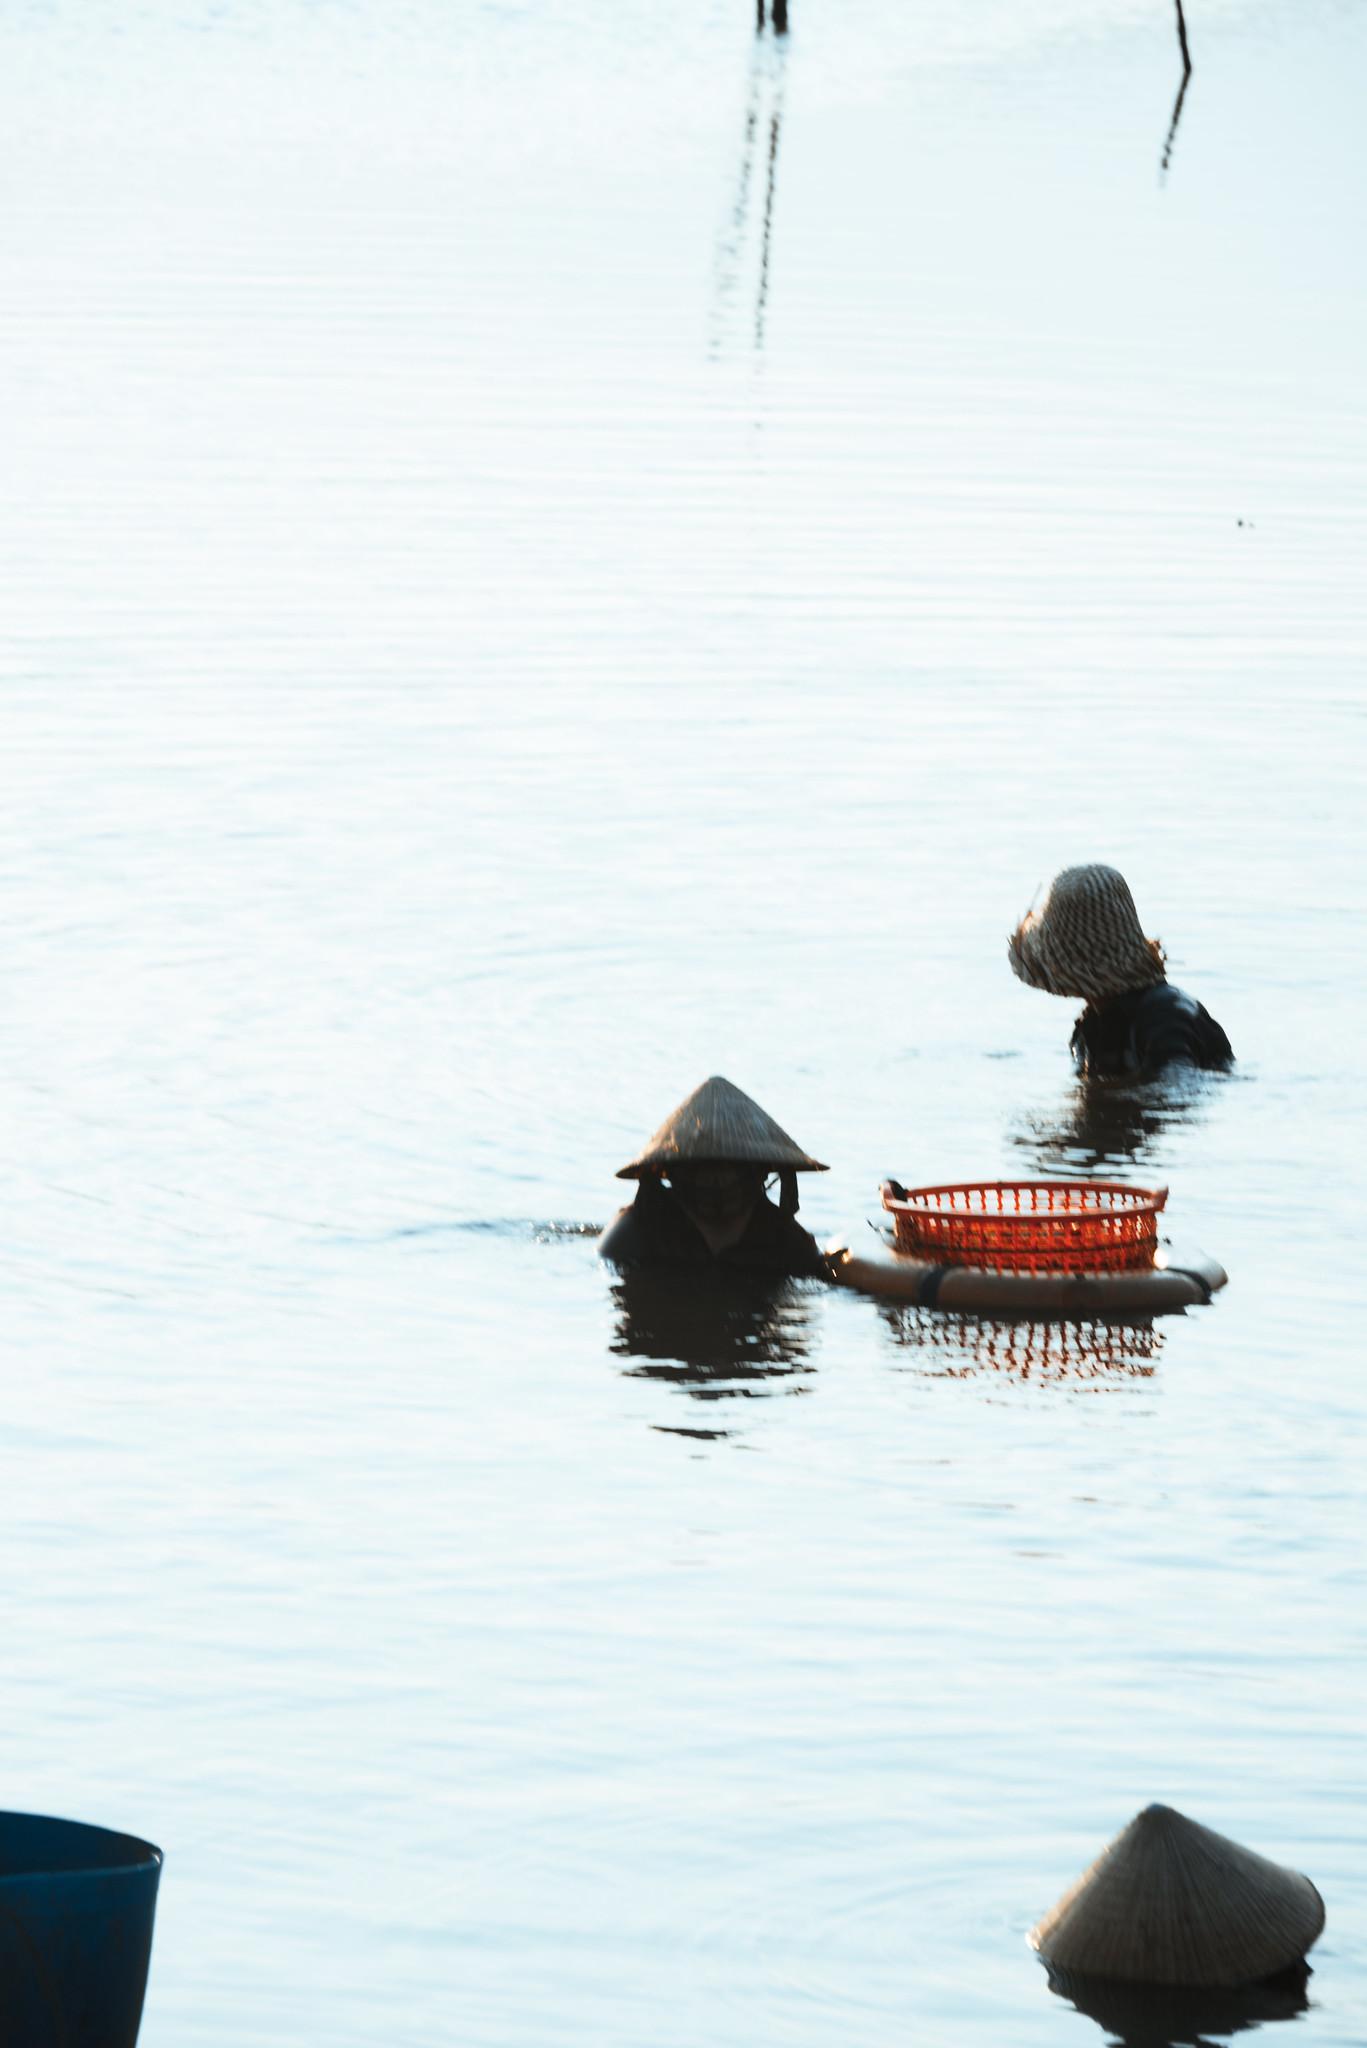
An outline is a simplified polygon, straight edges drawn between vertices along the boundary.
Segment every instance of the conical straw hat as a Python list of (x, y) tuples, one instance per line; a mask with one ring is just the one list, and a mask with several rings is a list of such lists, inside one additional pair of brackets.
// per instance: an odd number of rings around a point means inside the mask
[(1326, 1912), (1320, 1894), (1307, 1878), (1251, 1852), (1163, 1805), (1150, 1805), (1133, 1820), (1031, 1932), (1030, 1943), (1053, 1969), (1133, 1982), (1204, 1987), (1244, 1985), (1268, 1976), (1301, 1959), (1323, 1930)]
[(618, 1171), (617, 1178), (634, 1179), (684, 1163), (739, 1163), (771, 1170), (824, 1171), (828, 1168), (803, 1152), (781, 1127), (744, 1092), (721, 1076), (712, 1076), (685, 1098), (662, 1124), (635, 1159)]

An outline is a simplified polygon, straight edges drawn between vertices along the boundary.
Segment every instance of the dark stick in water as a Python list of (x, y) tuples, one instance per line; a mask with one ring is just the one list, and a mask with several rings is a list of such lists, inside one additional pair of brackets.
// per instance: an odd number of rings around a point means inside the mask
[(1182, 0), (1176, 0), (1176, 7), (1179, 43), (1183, 64), (1183, 72), (1162, 157), (1160, 177), (1165, 177), (1169, 167), (1184, 101), (1192, 71)]

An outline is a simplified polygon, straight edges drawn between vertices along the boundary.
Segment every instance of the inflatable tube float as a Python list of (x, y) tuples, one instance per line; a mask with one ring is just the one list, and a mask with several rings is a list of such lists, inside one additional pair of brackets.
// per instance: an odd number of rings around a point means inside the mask
[(925, 1308), (990, 1315), (1099, 1319), (1177, 1313), (1208, 1302), (1227, 1282), (1227, 1273), (1204, 1253), (1179, 1254), (1161, 1245), (1151, 1267), (1113, 1272), (1017, 1272), (944, 1264), (897, 1250), (887, 1235), (875, 1227), (862, 1233), (834, 1238), (824, 1250), (835, 1283), (868, 1294)]

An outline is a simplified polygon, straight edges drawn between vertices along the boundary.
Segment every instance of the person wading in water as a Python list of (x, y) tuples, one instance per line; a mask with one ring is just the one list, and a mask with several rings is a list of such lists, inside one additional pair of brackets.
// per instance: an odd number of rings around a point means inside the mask
[(1069, 1045), (1080, 1073), (1097, 1078), (1148, 1077), (1179, 1063), (1207, 1070), (1228, 1067), (1235, 1058), (1225, 1032), (1199, 1002), (1167, 981), (1162, 946), (1144, 935), (1127, 882), (1115, 868), (1099, 864), (1067, 868), (1054, 877), (1042, 908), (1027, 915), (1009, 940), (1010, 965), (1020, 981), (1053, 994), (1083, 999), (1087, 1004), (1075, 1025)]
[[(723, 1078), (715, 1075), (688, 1096), (617, 1177), (639, 1182), (635, 1200), (617, 1214), (599, 1239), (599, 1255), (622, 1267), (637, 1265), (715, 1268), (823, 1278), (828, 1270), (813, 1237), (797, 1223), (797, 1173), (828, 1170), (808, 1155), (745, 1093)], [(778, 1174), (779, 1204), (767, 1199), (766, 1180)]]

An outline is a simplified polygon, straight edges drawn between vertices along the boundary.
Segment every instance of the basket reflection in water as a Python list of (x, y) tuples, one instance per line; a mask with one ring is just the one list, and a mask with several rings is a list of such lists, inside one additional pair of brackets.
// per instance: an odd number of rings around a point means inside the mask
[(880, 1313), (895, 1345), (922, 1353), (916, 1368), (932, 1377), (963, 1378), (989, 1374), (1036, 1384), (1081, 1385), (1152, 1378), (1164, 1339), (1150, 1318), (1125, 1321), (1007, 1319), (948, 1314), (880, 1302)]

